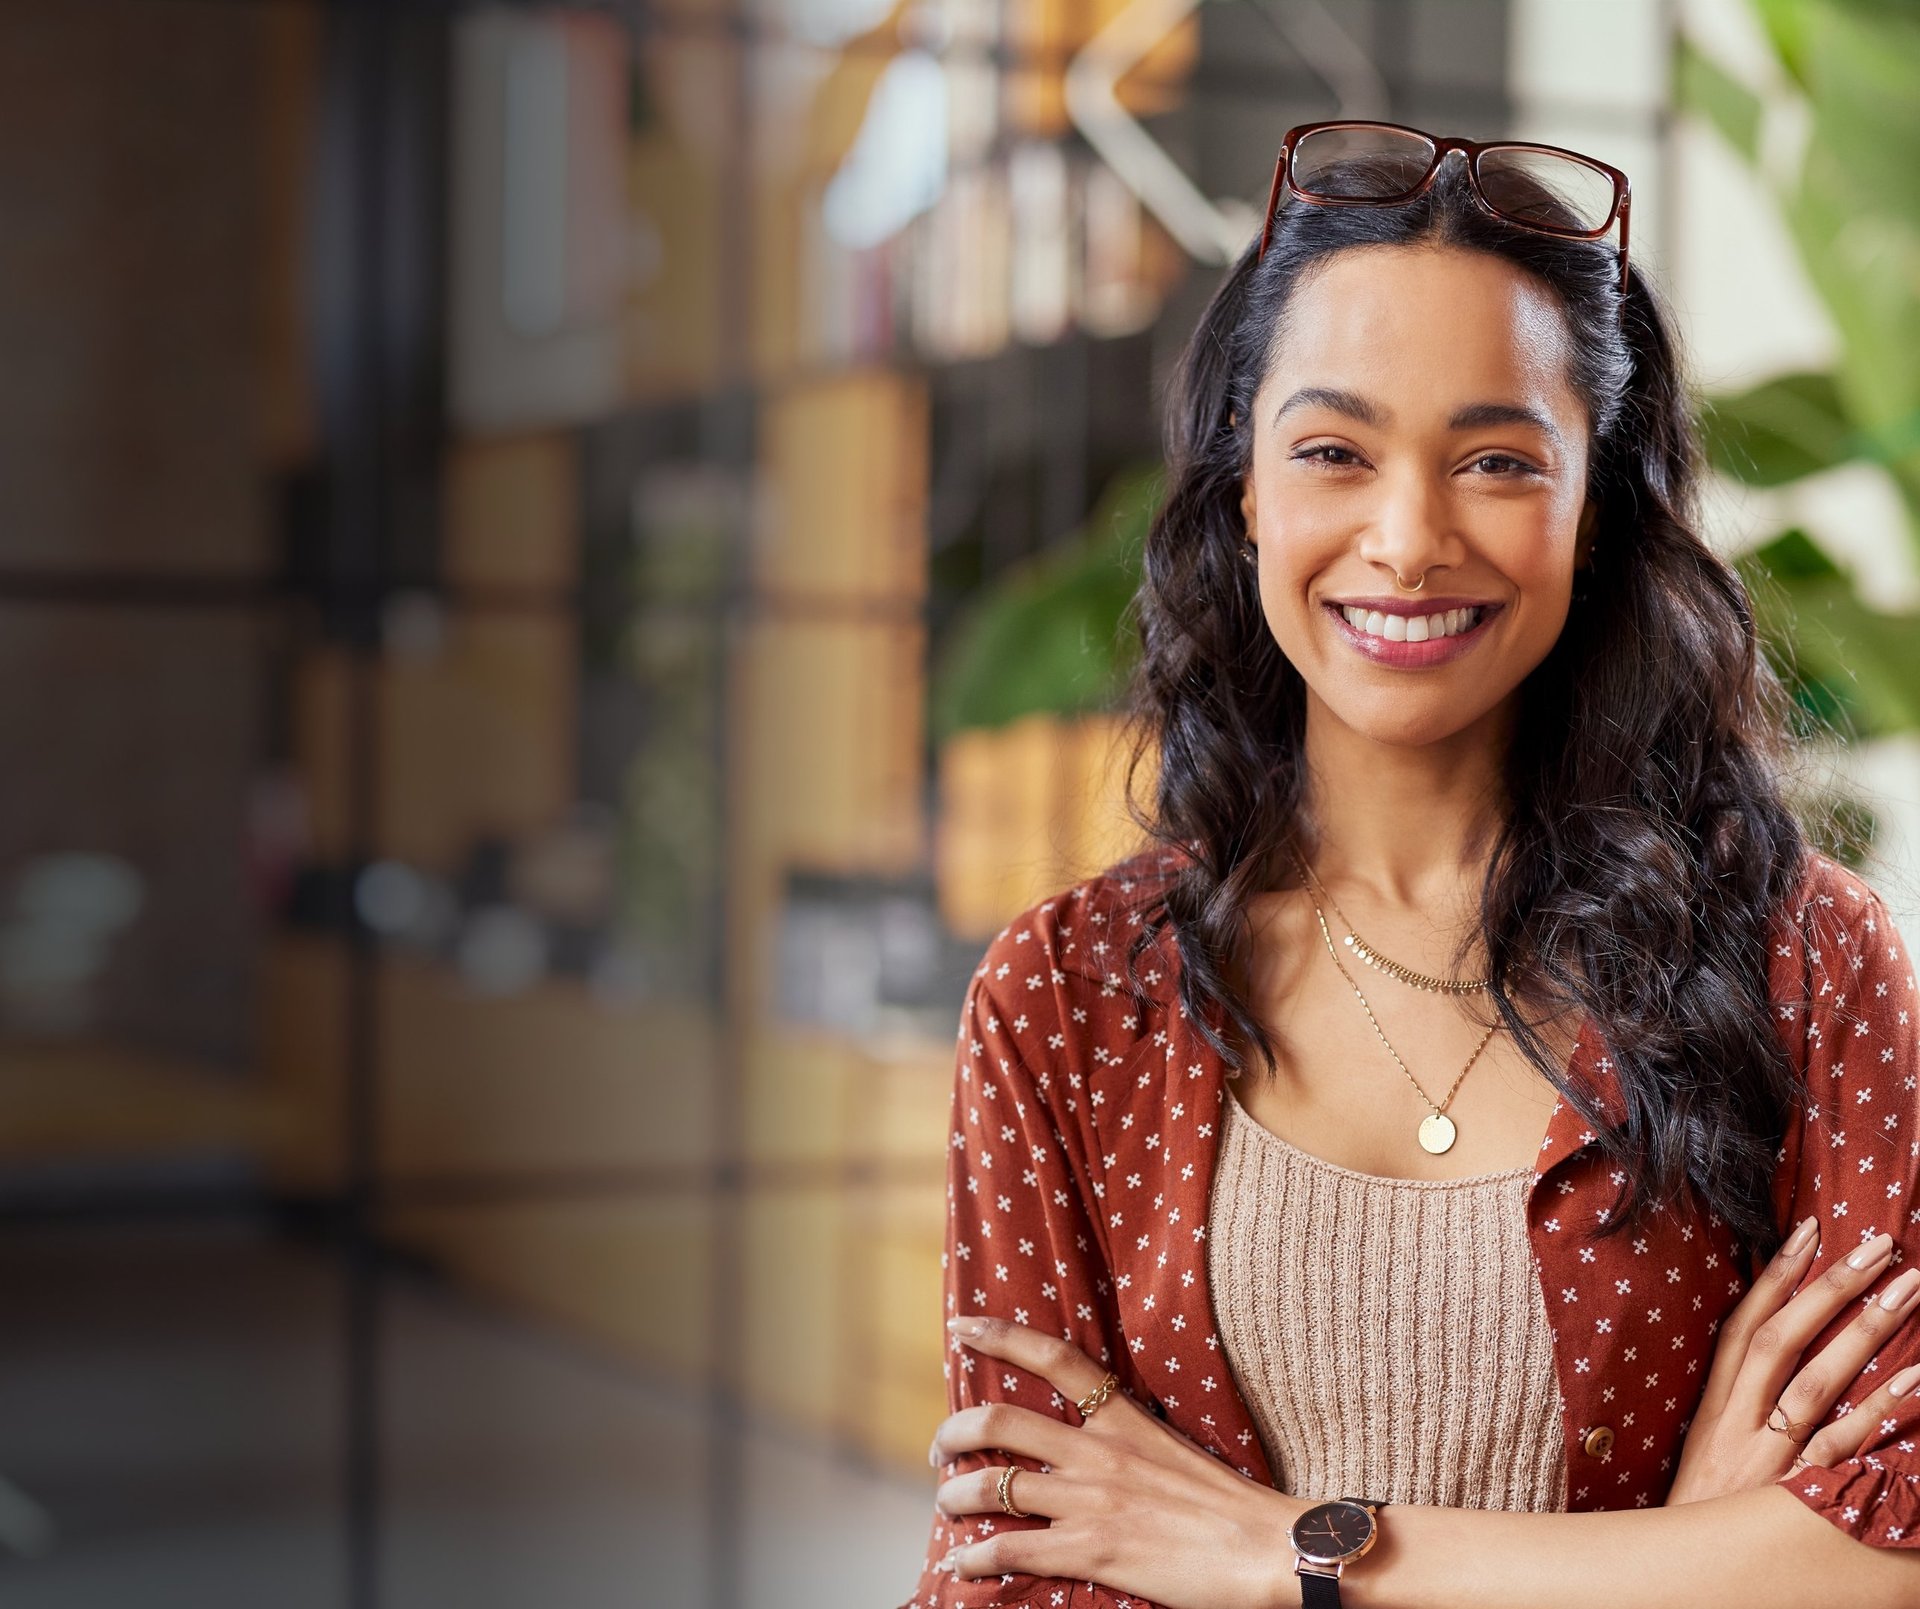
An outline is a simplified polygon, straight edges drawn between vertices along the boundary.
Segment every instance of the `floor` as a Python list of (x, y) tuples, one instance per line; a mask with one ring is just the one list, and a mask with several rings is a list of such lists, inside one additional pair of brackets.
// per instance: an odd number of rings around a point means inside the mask
[[(191, 1225), (134, 1231), (70, 1228), (0, 1233), (0, 1474), (46, 1510), (56, 1530), (41, 1557), (0, 1559), (0, 1604), (28, 1609), (349, 1609), (343, 1514), (343, 1278), (333, 1257), (249, 1226)], [(392, 1279), (384, 1294), (381, 1609), (836, 1609), (899, 1604), (914, 1588), (929, 1517), (931, 1485), (875, 1473), (767, 1426), (742, 1436), (729, 1604), (716, 1582), (710, 1425), (702, 1409), (539, 1330), (416, 1280)]]

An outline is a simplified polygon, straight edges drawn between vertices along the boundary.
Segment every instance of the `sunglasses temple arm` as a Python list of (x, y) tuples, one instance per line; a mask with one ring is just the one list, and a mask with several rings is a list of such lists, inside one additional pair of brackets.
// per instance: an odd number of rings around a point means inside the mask
[(1256, 264), (1263, 259), (1270, 240), (1274, 215), (1281, 196), (1290, 154), (1284, 145), (1277, 159), (1267, 203), (1260, 243), (1256, 258)]
[(1622, 197), (1619, 214), (1621, 270), (1621, 293), (1623, 302), (1628, 293), (1629, 284), (1628, 271), (1628, 247), (1629, 237), (1630, 197)]

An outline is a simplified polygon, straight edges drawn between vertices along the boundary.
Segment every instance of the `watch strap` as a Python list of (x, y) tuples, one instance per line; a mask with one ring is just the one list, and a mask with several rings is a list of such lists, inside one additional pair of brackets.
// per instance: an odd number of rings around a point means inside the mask
[(1299, 1576), (1301, 1587), (1303, 1609), (1341, 1609), (1340, 1584), (1337, 1576), (1309, 1571), (1302, 1571)]

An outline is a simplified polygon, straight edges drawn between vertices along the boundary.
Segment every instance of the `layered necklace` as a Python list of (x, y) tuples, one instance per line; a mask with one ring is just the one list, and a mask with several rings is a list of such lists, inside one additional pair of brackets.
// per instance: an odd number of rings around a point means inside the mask
[(1293, 854), (1309, 893), (1330, 958), (1348, 983), (1383, 1043), (1431, 1110), (1418, 1126), (1418, 1142), (1429, 1154), (1445, 1153), (1456, 1140), (1457, 1127), (1445, 1111), (1462, 1081), (1500, 1024), (1488, 1029), (1442, 1101), (1435, 1103), (1415, 1078), (1384, 1033), (1362, 991), (1344, 965), (1334, 945), (1325, 914), (1312, 890), (1319, 890), (1347, 930), (1343, 945), (1365, 964), (1415, 988), (1446, 994), (1458, 995), (1487, 990), (1490, 980), (1446, 980), (1419, 973), (1391, 960), (1361, 938), (1297, 851)]

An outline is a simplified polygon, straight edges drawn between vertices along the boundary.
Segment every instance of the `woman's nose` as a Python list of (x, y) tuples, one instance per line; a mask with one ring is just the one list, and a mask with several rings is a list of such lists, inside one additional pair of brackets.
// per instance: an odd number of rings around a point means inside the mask
[(1409, 475), (1383, 490), (1382, 500), (1362, 552), (1367, 559), (1392, 567), (1399, 575), (1415, 576), (1434, 566), (1457, 561), (1458, 540), (1446, 497), (1424, 477)]

